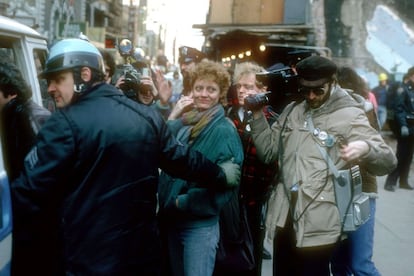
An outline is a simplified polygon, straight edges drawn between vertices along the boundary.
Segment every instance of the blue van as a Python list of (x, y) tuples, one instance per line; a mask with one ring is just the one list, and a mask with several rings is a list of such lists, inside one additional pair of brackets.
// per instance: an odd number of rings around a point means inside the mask
[[(53, 110), (52, 102), (47, 93), (47, 86), (43, 79), (41, 82), (37, 77), (44, 67), (48, 52), (47, 43), (47, 39), (31, 28), (7, 17), (0, 16), (0, 51), (8, 55), (21, 71), (32, 91), (34, 101), (52, 110)], [(0, 148), (0, 276), (9, 276), (10, 272), (12, 233), (12, 218), (11, 207), (10, 188), (4, 166), (2, 153)]]

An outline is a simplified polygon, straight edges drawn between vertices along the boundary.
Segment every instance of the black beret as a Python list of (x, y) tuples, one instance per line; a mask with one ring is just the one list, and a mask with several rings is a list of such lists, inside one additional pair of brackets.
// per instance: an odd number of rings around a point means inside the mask
[(311, 56), (304, 59), (297, 63), (296, 68), (297, 73), (299, 78), (300, 85), (308, 87), (318, 87), (331, 80), (337, 71), (337, 65), (332, 61), (327, 58), (314, 55), (316, 56)]
[(202, 52), (194, 48), (186, 46), (183, 46), (179, 48), (179, 62), (180, 64), (187, 63), (195, 62), (196, 63), (200, 62), (202, 59), (206, 57), (206, 55)]

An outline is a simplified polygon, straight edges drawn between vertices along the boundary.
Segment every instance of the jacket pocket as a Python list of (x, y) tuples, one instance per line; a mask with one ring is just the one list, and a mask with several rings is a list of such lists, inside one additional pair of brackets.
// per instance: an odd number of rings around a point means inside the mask
[(325, 190), (308, 188), (302, 189), (298, 201), (296, 213), (296, 216), (302, 216), (303, 221), (304, 233), (305, 236), (318, 235), (327, 232), (331, 232), (338, 228), (340, 224), (339, 221), (339, 213), (337, 208), (333, 191)]

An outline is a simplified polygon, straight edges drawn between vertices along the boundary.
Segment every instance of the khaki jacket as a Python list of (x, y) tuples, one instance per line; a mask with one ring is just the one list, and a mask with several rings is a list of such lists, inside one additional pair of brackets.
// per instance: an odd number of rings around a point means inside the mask
[[(270, 128), (263, 117), (251, 122), (252, 134), (257, 151), (258, 158), (265, 163), (269, 163), (279, 160), (280, 176), (276, 186), (270, 198), (266, 225), (272, 239), (277, 226), (284, 227), (290, 207), (293, 215), (298, 247), (305, 247), (331, 244), (337, 241), (341, 231), (341, 226), (339, 214), (336, 204), (331, 172), (317, 145), (318, 144), (326, 150), (338, 169), (346, 167), (346, 162), (340, 158), (338, 141), (340, 136), (344, 137), (348, 142), (359, 140), (366, 141), (370, 146), (369, 152), (358, 161), (372, 175), (385, 175), (394, 169), (397, 161), (394, 152), (384, 141), (381, 136), (369, 123), (362, 106), (358, 103), (342, 88), (336, 86), (332, 89), (330, 98), (319, 108), (315, 110), (309, 110), (305, 101), (297, 104), (292, 103), (286, 107), (276, 122)], [(311, 113), (314, 128), (328, 135), (328, 140), (324, 140), (319, 136), (310, 132), (306, 117), (307, 113)], [(291, 189), (295, 184), (298, 189), (296, 206), (290, 206)], [(330, 138), (334, 145), (328, 146)]]

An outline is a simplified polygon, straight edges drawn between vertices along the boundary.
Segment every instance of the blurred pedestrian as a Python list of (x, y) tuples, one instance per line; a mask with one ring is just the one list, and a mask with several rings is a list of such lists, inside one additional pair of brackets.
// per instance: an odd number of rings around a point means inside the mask
[[(17, 223), (52, 210), (57, 213), (37, 221), (38, 225), (49, 226), (59, 234), (61, 245), (60, 249), (50, 253), (62, 258), (57, 262), (59, 270), (55, 275), (158, 275), (160, 268), (160, 249), (156, 217), (158, 174), (158, 167), (174, 176), (196, 181), (213, 189), (223, 189), (227, 185), (238, 185), (239, 166), (228, 161), (218, 166), (197, 152), (178, 142), (168, 129), (158, 112), (146, 106), (127, 99), (124, 94), (104, 82), (104, 65), (102, 57), (96, 47), (86, 41), (78, 39), (64, 39), (52, 46), (41, 77), (48, 80), (48, 91), (61, 108), (50, 117), (39, 132), (37, 142), (25, 159), (23, 174), (11, 184), (14, 221)], [(32, 275), (45, 275), (44, 270), (37, 270), (26, 266)]]
[[(331, 262), (331, 270), (333, 275), (380, 275), (372, 259), (373, 253), (376, 204), (378, 196), (378, 189), (376, 176), (369, 172), (362, 163), (360, 168), (362, 183), (362, 191), (369, 196), (370, 216), (368, 220), (354, 232), (347, 233), (347, 237), (340, 241)], [(347, 90), (351, 96), (363, 106), (368, 119), (372, 127), (379, 131), (379, 125), (375, 110), (372, 103), (368, 101), (368, 90), (364, 80), (357, 73), (353, 68), (345, 66), (338, 69), (338, 83), (342, 88)], [(358, 99), (358, 95), (363, 96)]]
[(388, 176), (385, 183), (384, 189), (388, 191), (394, 191), (399, 180), (399, 188), (409, 190), (414, 190), (413, 186), (408, 181), (414, 150), (414, 108), (413, 104), (414, 100), (414, 66), (408, 69), (403, 82), (397, 89), (397, 94), (395, 99), (394, 112), (394, 116), (397, 128), (399, 131), (397, 134), (397, 148), (396, 153), (398, 161), (397, 167)]
[[(219, 189), (212, 191), (201, 186), (199, 182), (188, 181), (171, 176), (168, 172), (162, 171), (160, 178), (159, 193), (160, 219), (167, 237), (170, 264), (173, 276), (185, 276), (200, 275), (207, 276), (212, 275), (215, 263), (216, 253), (219, 240), (219, 220), (221, 208), (233, 197), (237, 195), (237, 188)], [(191, 109), (187, 112), (176, 113), (172, 112), (176, 116), (170, 118), (167, 124), (179, 141), (202, 153), (210, 160), (215, 163), (220, 163), (224, 160), (232, 159), (237, 164), (241, 165), (243, 161), (243, 150), (237, 131), (225, 115), (226, 95), (230, 82), (230, 76), (224, 67), (219, 63), (205, 60), (197, 64), (191, 72), (192, 88)], [(180, 107), (181, 98), (176, 106)]]
[[(251, 96), (266, 92), (266, 85), (256, 79), (256, 74), (265, 72), (264, 68), (252, 62), (244, 62), (236, 65), (233, 76), (233, 83), (236, 88), (237, 104), (232, 106), (227, 112), (229, 118), (232, 120), (236, 127), (243, 144), (244, 158), (240, 187), (240, 203), (245, 205), (247, 213), (247, 219), (253, 239), (255, 266), (251, 271), (238, 272), (238, 275), (261, 275), (262, 259), (264, 252), (263, 244), (265, 233), (265, 212), (266, 204), (270, 190), (271, 182), (276, 174), (277, 168), (276, 162), (273, 164), (267, 165), (258, 160), (256, 153), (256, 149), (251, 136), (251, 130), (249, 122), (250, 118), (249, 110), (246, 109), (245, 98)], [(262, 110), (266, 119), (270, 125), (274, 123), (278, 116), (273, 110), (270, 105), (265, 105)], [(226, 271), (226, 275), (235, 271)]]
[(177, 70), (173, 72), (173, 79), (171, 80), (172, 90), (172, 95), (169, 101), (171, 104), (175, 105), (175, 104), (178, 100), (180, 97), (183, 90), (183, 80), (180, 75), (178, 71)]
[[(354, 99), (362, 104), (369, 121), (372, 127), (379, 131), (381, 130), (377, 112), (377, 108), (378, 106), (375, 97), (372, 101), (372, 94), (367, 85), (365, 80), (352, 68), (347, 66), (343, 66), (338, 68), (337, 79), (338, 79), (338, 83), (342, 88), (347, 90)], [(355, 96), (355, 94), (361, 96), (362, 98)]]
[(381, 130), (382, 129), (387, 119), (387, 98), (389, 93), (389, 89), (388, 76), (386, 73), (380, 73), (378, 76), (378, 82), (379, 82), (377, 86), (373, 88), (373, 92), (376, 98), (378, 105), (378, 115), (380, 126)]
[(100, 48), (99, 50), (102, 56), (104, 61), (105, 71), (104, 79), (106, 83), (111, 84), (112, 82), (112, 76), (114, 75), (116, 67), (116, 63), (114, 58), (110, 52), (108, 51), (110, 50)]
[(269, 164), (278, 160), (279, 171), (278, 183), (270, 198), (267, 220), (268, 234), (274, 239), (273, 268), (274, 275), (307, 275), (330, 276), (330, 261), (334, 250), (342, 234), (342, 225), (335, 199), (333, 177), (325, 155), (325, 151), (336, 168), (343, 169), (354, 163), (363, 165), (372, 175), (384, 175), (394, 168), (396, 160), (392, 150), (383, 140), (378, 131), (371, 127), (363, 109), (348, 93), (338, 86), (336, 77), (337, 65), (326, 57), (312, 56), (301, 60), (296, 66), (300, 92), (306, 100), (289, 104), (283, 111), (276, 122), (270, 128), (260, 107), (253, 111), (254, 119), (250, 122), (253, 140), (256, 146), (258, 156), (262, 162)]

